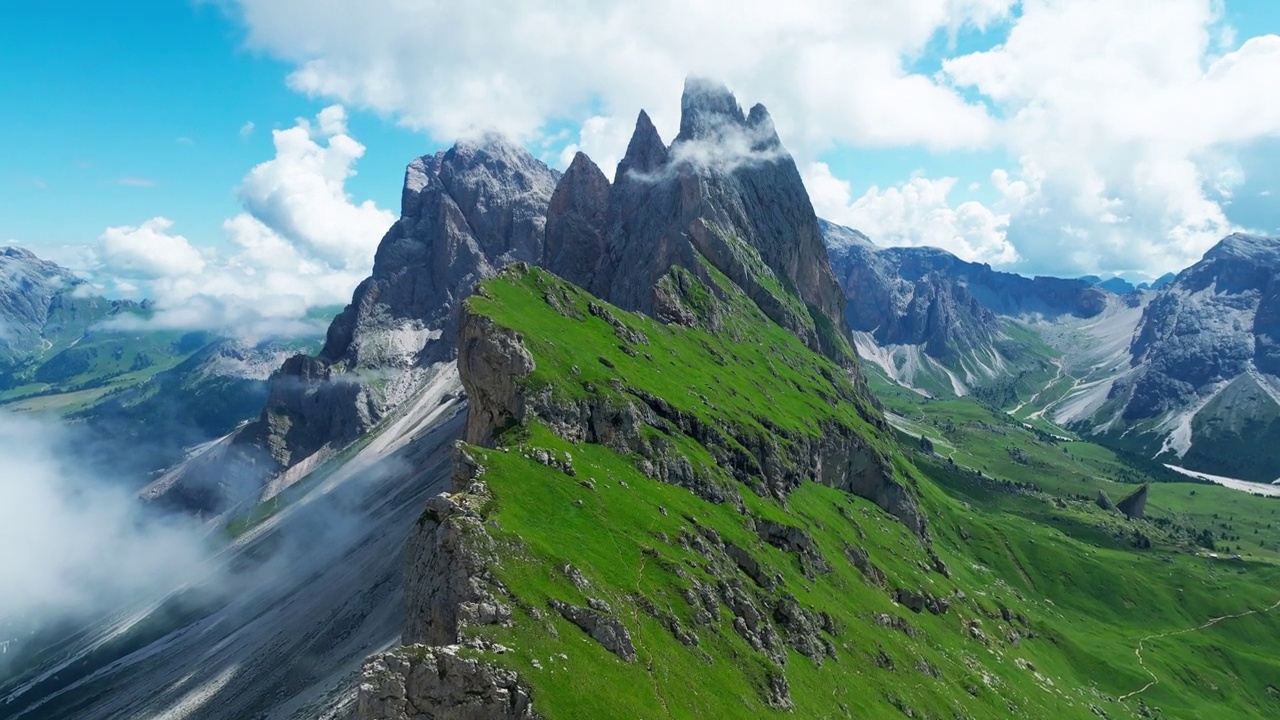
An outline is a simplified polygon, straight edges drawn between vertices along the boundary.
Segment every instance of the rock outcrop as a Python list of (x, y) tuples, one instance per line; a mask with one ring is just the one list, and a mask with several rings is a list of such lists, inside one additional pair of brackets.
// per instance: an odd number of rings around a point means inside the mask
[(553, 599), (550, 606), (567, 620), (577, 626), (605, 648), (627, 662), (635, 662), (636, 652), (629, 631), (617, 618), (611, 616), (603, 607), (599, 609), (576, 606)]
[(362, 668), (355, 717), (359, 720), (532, 720), (536, 718), (528, 691), (521, 686), (518, 674), (466, 654), (466, 650), (485, 649), (461, 646), (431, 647), (415, 645), (371, 657)]
[(659, 286), (673, 267), (680, 266), (709, 282), (713, 268), (737, 284), (770, 318), (798, 335), (810, 347), (849, 364), (853, 359), (843, 315), (844, 299), (827, 260), (818, 222), (794, 161), (782, 146), (766, 109), (758, 104), (746, 115), (725, 86), (691, 77), (684, 88), (680, 132), (670, 146), (664, 144), (646, 113), (640, 112), (632, 139), (610, 187), (591, 160), (579, 154), (559, 185), (548, 219), (548, 241), (543, 266), (616, 305), (669, 321), (691, 321), (692, 317), (667, 303)]
[(480, 511), (489, 498), (482, 467), (460, 446), (455, 448), (455, 465), (451, 480), (452, 492), (434, 496), (411, 532), (404, 550), (404, 592), (405, 624), (401, 648), (369, 658), (363, 667), (357, 702), (356, 720), (476, 720), (492, 718), (533, 718), (532, 697), (516, 673), (472, 656), (468, 651), (502, 652), (506, 650), (468, 637), (467, 627), (510, 623), (513, 610), (503, 599), (506, 593), (489, 569), (496, 561), (495, 544), (482, 523)]
[(1130, 520), (1135, 520), (1145, 518), (1145, 509), (1149, 492), (1149, 485), (1145, 484), (1138, 489), (1120, 501), (1115, 507)]

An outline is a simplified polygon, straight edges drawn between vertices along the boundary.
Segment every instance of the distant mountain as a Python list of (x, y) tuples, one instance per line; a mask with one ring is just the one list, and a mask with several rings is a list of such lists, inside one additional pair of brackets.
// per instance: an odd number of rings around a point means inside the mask
[(45, 260), (22, 248), (10, 246), (0, 248), (0, 390), (4, 389), (4, 376), (12, 376), (20, 365), (40, 356), (46, 356), (63, 348), (87, 328), (114, 314), (138, 310), (139, 305), (126, 301), (112, 301), (96, 296), (84, 281), (65, 268)]
[(967, 262), (943, 250), (929, 247), (879, 248), (858, 231), (822, 220), (821, 226), (835, 273), (847, 297), (846, 314), (863, 358), (877, 365), (892, 378), (935, 394), (967, 394), (999, 386), (1003, 396), (1011, 391), (1008, 381), (1046, 379), (1054, 373), (1045, 346), (1029, 340), (1023, 328), (1026, 324), (1090, 319), (1103, 314), (1114, 301), (1113, 295), (1089, 281), (1041, 277), (1030, 278), (992, 269), (989, 265)]
[(1137, 291), (1139, 287), (1120, 277), (1114, 277), (1097, 283), (1098, 286), (1108, 291), (1118, 295), (1124, 295)]
[(1157, 279), (1148, 290), (1118, 278), (1028, 278), (969, 263), (936, 248), (880, 248), (856, 231), (824, 222), (823, 228), (833, 265), (849, 299), (847, 314), (861, 355), (894, 380), (935, 395), (974, 394), (1025, 419), (1042, 418), (1098, 438), (1114, 446), (1202, 471), (1257, 481), (1280, 478), (1280, 450), (1256, 446), (1251, 439), (1280, 433), (1280, 280), (1280, 240), (1236, 234), (1225, 238), (1186, 271)]
[(1256, 439), (1280, 436), (1280, 239), (1236, 234), (1225, 238), (1163, 288), (1147, 306), (1130, 345), (1131, 369), (1113, 383), (1108, 400), (1089, 420), (1124, 441), (1182, 462), (1193, 469), (1252, 480), (1269, 481), (1280, 477), (1280, 449)]
[(266, 397), (268, 370), (289, 354), (314, 343), (310, 339), (272, 340), (249, 344), (212, 333), (148, 329), (137, 321), (150, 314), (150, 303), (105, 299), (70, 271), (20, 248), (0, 248), (0, 408), (18, 412), (56, 413), (86, 430), (80, 449), (122, 478), (140, 480), (180, 460), (188, 447), (222, 436), (257, 413)]

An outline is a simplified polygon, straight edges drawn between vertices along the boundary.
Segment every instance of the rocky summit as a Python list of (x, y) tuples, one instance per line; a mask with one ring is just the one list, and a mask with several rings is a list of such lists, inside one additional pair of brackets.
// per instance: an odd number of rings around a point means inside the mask
[(746, 114), (726, 86), (692, 77), (684, 87), (679, 135), (667, 146), (645, 112), (640, 113), (626, 153), (615, 170), (612, 186), (586, 155), (576, 157), (557, 188), (548, 217), (547, 246), (543, 266), (620, 307), (674, 322), (693, 322), (693, 313), (681, 304), (668, 272), (680, 266), (704, 280), (719, 272), (743, 289), (769, 317), (796, 333), (810, 346), (834, 358), (853, 359), (843, 311), (844, 299), (827, 260), (818, 221), (793, 159), (781, 144), (767, 110), (758, 104)]

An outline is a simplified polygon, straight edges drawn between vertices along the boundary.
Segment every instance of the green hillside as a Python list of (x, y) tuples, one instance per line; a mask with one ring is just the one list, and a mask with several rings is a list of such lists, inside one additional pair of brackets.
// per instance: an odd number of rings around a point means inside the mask
[[(872, 381), (898, 430), (889, 426), (841, 370), (771, 323), (731, 284), (708, 287), (680, 271), (669, 279), (704, 327), (678, 328), (611, 308), (543, 271), (519, 267), (483, 284), (467, 309), (519, 334), (536, 365), (522, 390), (555, 404), (661, 399), (681, 420), (642, 427), (643, 452), (564, 439), (536, 415), (502, 431), (491, 448), (465, 446), (481, 481), (454, 498), (483, 521), (463, 539), (489, 560), (487, 568), (513, 611), (511, 624), (470, 627), (465, 632), (501, 645), (469, 652), (516, 671), (543, 717), (908, 717), (923, 718), (1270, 717), (1280, 713), (1280, 663), (1273, 651), (1280, 618), (1264, 612), (1196, 628), (1218, 617), (1269, 608), (1280, 599), (1280, 574), (1271, 523), (1279, 503), (1212, 486), (1173, 482), (1155, 467), (1139, 467), (1099, 446), (1059, 438), (971, 400), (934, 401)], [(856, 432), (919, 502), (930, 529), (923, 539), (869, 500), (809, 479), (791, 487), (745, 476), (734, 443), (746, 450), (758, 440), (793, 448), (834, 428)], [(1101, 488), (1118, 501), (1143, 482), (1153, 483), (1145, 519), (1130, 521), (1092, 501)], [(674, 463), (682, 457), (698, 481), (681, 487), (652, 479), (655, 447)], [(617, 622), (627, 633), (626, 643), (612, 635), (613, 652), (580, 628)], [(395, 651), (412, 659), (420, 645)]]

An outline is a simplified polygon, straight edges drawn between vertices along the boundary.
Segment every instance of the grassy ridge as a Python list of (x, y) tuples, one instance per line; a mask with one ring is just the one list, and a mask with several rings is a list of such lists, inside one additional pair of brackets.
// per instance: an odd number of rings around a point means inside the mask
[[(644, 389), (707, 421), (769, 432), (762, 419), (790, 432), (815, 433), (823, 420), (856, 427), (894, 457), (895, 474), (918, 491), (950, 578), (934, 568), (928, 547), (871, 503), (810, 481), (781, 502), (742, 492), (742, 507), (706, 502), (686, 490), (647, 479), (632, 458), (594, 444), (570, 445), (536, 422), (507, 430), (494, 449), (473, 448), (493, 496), (485, 523), (502, 550), (492, 570), (510, 592), (516, 609), (514, 625), (474, 630), (513, 650), (489, 658), (517, 670), (532, 689), (538, 711), (550, 718), (639, 717), (882, 717), (1077, 718), (1154, 716), (1179, 717), (1245, 718), (1275, 716), (1280, 703), (1267, 687), (1280, 669), (1273, 650), (1280, 618), (1260, 614), (1149, 642), (1146, 658), (1161, 682), (1134, 700), (1117, 700), (1151, 680), (1133, 653), (1142, 637), (1196, 626), (1213, 617), (1271, 605), (1280, 595), (1274, 551), (1258, 544), (1241, 563), (1225, 563), (1197, 555), (1175, 524), (1197, 529), (1211, 519), (1201, 507), (1232, 515), (1232, 528), (1260, 530), (1275, 505), (1221, 488), (1183, 483), (1154, 485), (1148, 510), (1160, 520), (1131, 523), (1104, 512), (1086, 498), (1102, 487), (1116, 496), (1154, 478), (1098, 446), (1057, 441), (972, 401), (931, 401), (887, 393), (885, 405), (933, 439), (938, 455), (897, 448), (869, 421), (860, 399), (833, 365), (772, 324), (731, 288), (695, 288), (687, 301), (705, 318), (716, 315), (717, 332), (662, 326), (646, 318), (609, 309), (639, 342), (627, 342), (611, 324), (591, 314), (586, 295), (539, 270), (488, 281), (467, 307), (521, 333), (538, 366), (527, 382), (569, 398), (622, 385)], [(723, 604), (714, 620), (701, 625), (688, 591), (738, 582), (766, 609), (792, 603), (833, 623), (815, 635), (831, 649), (820, 663), (789, 646), (783, 669), (746, 643)], [(582, 606), (601, 599), (632, 633), (637, 661), (625, 663), (548, 607), (551, 599)], [(801, 559), (761, 540), (751, 526), (765, 520), (802, 528), (830, 569), (816, 574)], [(776, 581), (768, 589), (717, 563), (708, 536), (744, 549)], [(890, 597), (894, 588), (916, 589), (951, 601), (945, 614), (913, 613)], [(696, 466), (729, 478), (696, 441), (676, 434), (669, 441)], [(789, 715), (768, 706), (771, 677), (784, 672), (795, 708)], [(882, 586), (855, 567), (849, 550), (861, 549), (888, 578)], [(539, 461), (536, 449), (572, 457), (573, 475)], [(673, 625), (697, 635), (697, 645), (681, 643)], [(580, 587), (563, 568), (576, 567), (588, 584)], [(1151, 543), (1140, 551), (1128, 541), (1139, 534)]]

